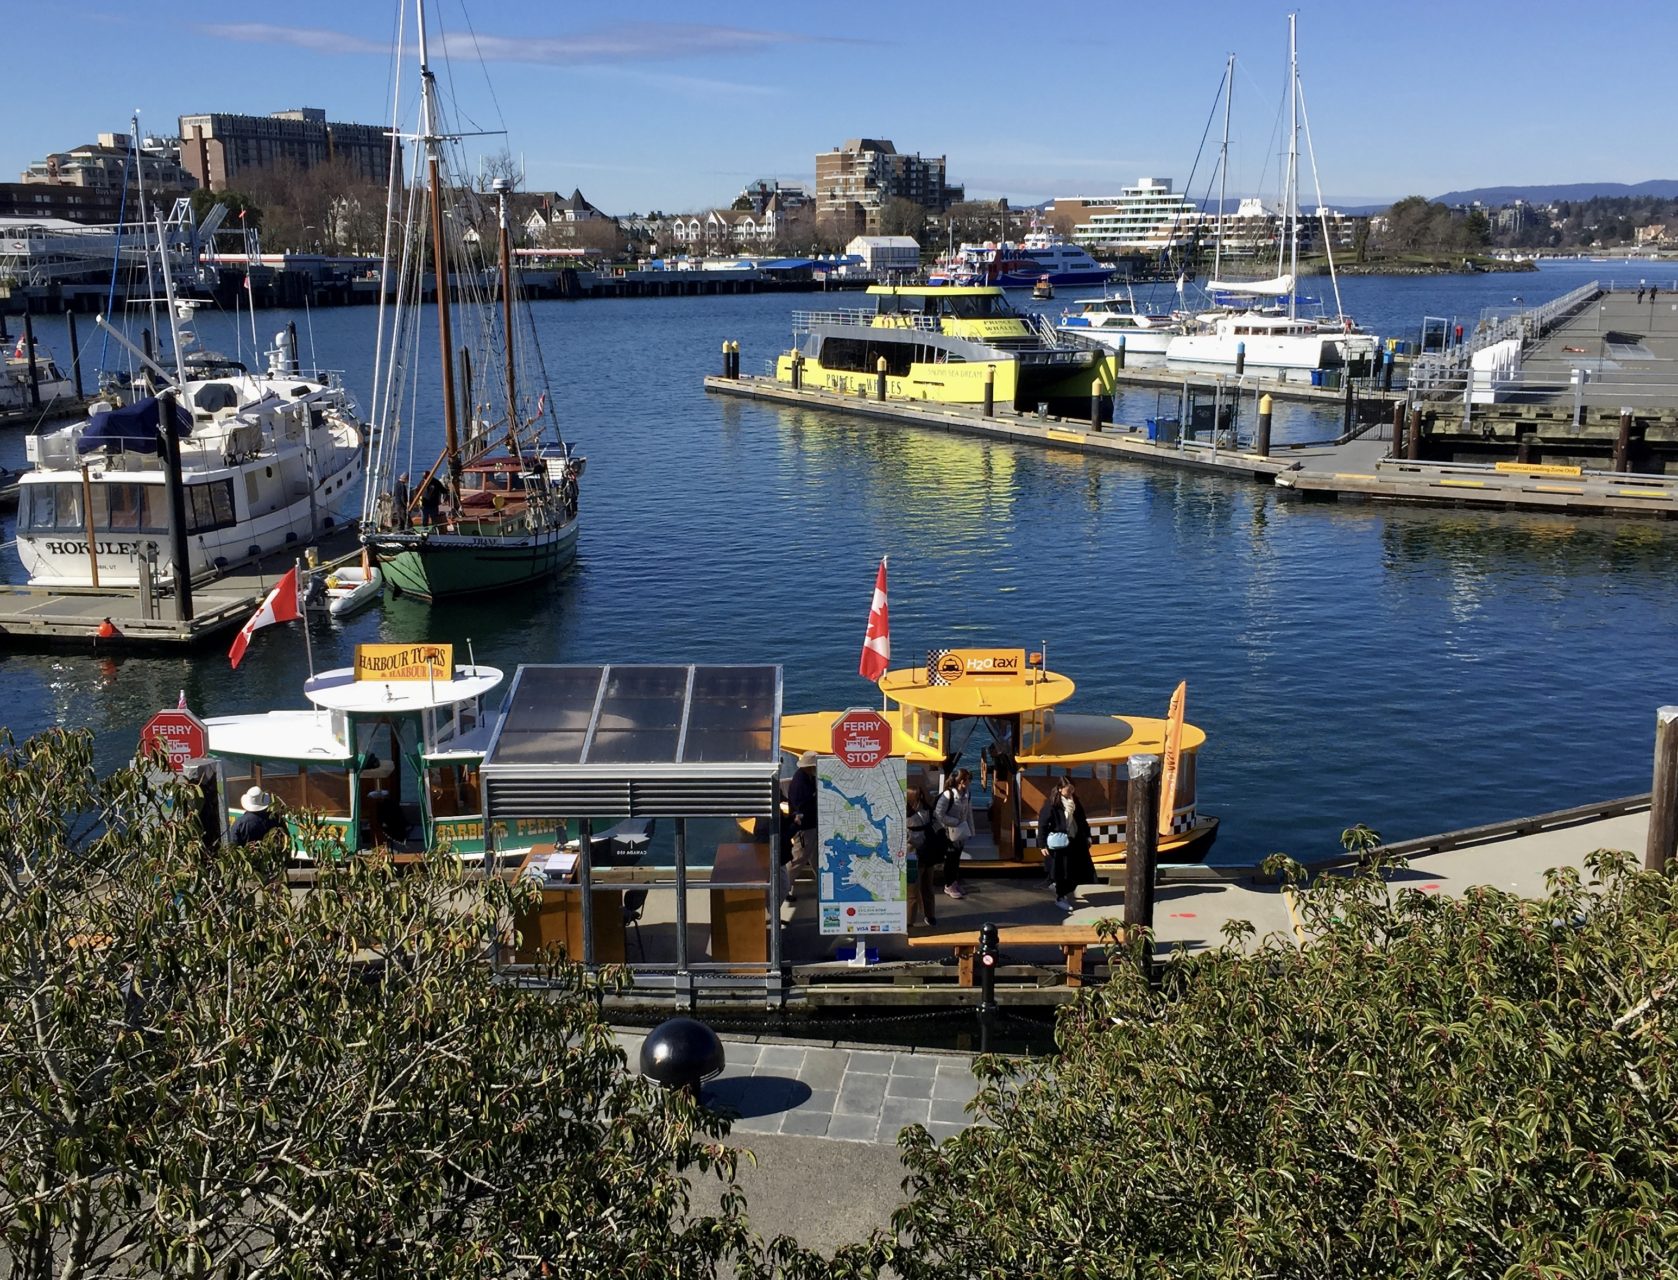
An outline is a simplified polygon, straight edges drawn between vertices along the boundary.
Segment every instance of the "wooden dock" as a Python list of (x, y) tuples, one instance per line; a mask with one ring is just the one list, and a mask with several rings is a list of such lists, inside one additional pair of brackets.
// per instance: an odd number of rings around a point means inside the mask
[(1234, 447), (1211, 438), (1156, 440), (1141, 427), (1121, 425), (1093, 427), (1087, 418), (1019, 412), (1003, 405), (990, 417), (978, 406), (895, 400), (791, 386), (765, 376), (705, 377), (706, 391), (790, 407), (819, 408), (892, 425), (903, 425), (1229, 476), (1274, 485), (1301, 499), (1392, 502), (1491, 510), (1529, 510), (1571, 515), (1667, 519), (1678, 517), (1678, 477), (1504, 461), (1455, 463), (1390, 458), (1391, 444), (1377, 432), (1345, 435), (1335, 440), (1273, 446), (1268, 456), (1253, 452), (1250, 440), (1237, 440)]
[[(172, 594), (160, 594), (147, 602), (136, 588), (50, 587), (0, 584), (0, 649), (68, 649), (106, 653), (122, 651), (188, 648), (209, 643), (239, 626), (253, 613), (268, 591), (304, 551), (300, 548), (242, 563), (221, 576), (200, 578), (193, 586), (193, 617), (178, 619)], [(315, 544), (321, 567), (332, 567), (360, 556), (354, 532), (337, 531)], [(107, 619), (117, 634), (99, 634)]]

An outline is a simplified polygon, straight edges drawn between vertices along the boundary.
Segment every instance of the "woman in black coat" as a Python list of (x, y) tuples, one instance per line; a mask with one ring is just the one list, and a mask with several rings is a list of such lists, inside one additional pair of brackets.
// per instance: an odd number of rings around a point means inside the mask
[[(1051, 862), (1057, 907), (1069, 914), (1077, 908), (1072, 896), (1078, 884), (1094, 882), (1096, 878), (1091, 852), (1091, 840), (1088, 819), (1071, 777), (1063, 774), (1039, 814), (1038, 835), (1040, 845)], [(1050, 850), (1049, 837), (1056, 834), (1065, 835), (1065, 847)]]

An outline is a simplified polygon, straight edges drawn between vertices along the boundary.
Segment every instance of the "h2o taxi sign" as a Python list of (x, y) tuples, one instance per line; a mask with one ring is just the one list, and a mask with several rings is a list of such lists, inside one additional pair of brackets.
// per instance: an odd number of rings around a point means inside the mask
[(855, 769), (875, 768), (891, 756), (893, 741), (893, 732), (890, 722), (879, 712), (862, 708), (848, 710), (832, 724), (831, 752), (842, 764)]
[(140, 748), (143, 753), (155, 742), (160, 745), (167, 758), (167, 765), (174, 772), (181, 772), (189, 761), (208, 755), (207, 727), (188, 710), (160, 710), (145, 723), (140, 734)]

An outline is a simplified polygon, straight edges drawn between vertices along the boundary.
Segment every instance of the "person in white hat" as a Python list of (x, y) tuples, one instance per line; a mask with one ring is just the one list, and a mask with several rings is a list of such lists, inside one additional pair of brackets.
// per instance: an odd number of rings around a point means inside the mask
[(230, 833), (231, 843), (237, 847), (256, 843), (272, 832), (283, 827), (283, 822), (272, 813), (273, 797), (259, 786), (252, 786), (242, 795), (241, 804), (244, 813), (234, 824)]

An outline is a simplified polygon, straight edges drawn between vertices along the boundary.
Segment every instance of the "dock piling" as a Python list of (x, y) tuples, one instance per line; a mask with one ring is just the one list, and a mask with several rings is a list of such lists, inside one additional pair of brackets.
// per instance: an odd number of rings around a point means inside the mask
[(731, 346), (729, 340), (724, 340), (721, 345), (722, 363), (722, 377), (730, 380), (733, 376), (732, 369)]
[(1413, 404), (1410, 409), (1406, 443), (1406, 459), (1411, 460), (1420, 460), (1420, 444), (1422, 420), (1422, 410), (1419, 404)]
[(1257, 428), (1254, 444), (1254, 451), (1261, 456), (1268, 457), (1271, 450), (1271, 443), (1273, 412), (1273, 399), (1266, 393), (1259, 398)]
[(1100, 432), (1102, 428), (1102, 383), (1098, 376), (1092, 382), (1090, 402), (1090, 420), (1093, 431)]
[(1653, 774), (1648, 833), (1644, 864), (1647, 870), (1670, 873), (1672, 860), (1678, 851), (1678, 706), (1662, 706), (1657, 711)]
[(1348, 368), (1344, 376), (1343, 416), (1342, 434), (1349, 436), (1353, 427), (1355, 408), (1355, 400), (1354, 381)]
[(994, 417), (995, 364), (987, 364), (984, 385), (983, 413), (986, 418)]
[(1402, 402), (1395, 402), (1393, 406), (1392, 423), (1392, 444), (1390, 455), (1395, 460), (1404, 457), (1404, 447), (1406, 408)]
[(165, 459), (170, 530), (170, 542), (176, 617), (180, 622), (190, 622), (193, 617), (192, 584), (190, 568), (180, 442), (176, 429), (176, 405), (174, 395), (166, 391), (158, 397), (158, 429)]
[(1137, 928), (1153, 929), (1154, 897), (1157, 865), (1161, 759), (1158, 755), (1137, 755), (1130, 758), (1126, 829), (1126, 881), (1124, 901), (1124, 921), (1127, 937)]
[(1612, 469), (1616, 472), (1624, 473), (1630, 470), (1629, 458), (1633, 417), (1633, 409), (1629, 406), (1623, 406), (1620, 410), (1617, 435), (1613, 455)]
[(1117, 369), (1122, 370), (1125, 368), (1126, 358), (1126, 345), (1125, 336), (1121, 334), (1118, 338), (1115, 354), (1116, 359), (1115, 361)]
[(39, 385), (39, 373), (33, 335), (32, 311), (27, 304), (23, 313), (24, 339), (27, 356), (27, 373), (29, 385), (29, 397), (31, 409), (37, 412), (42, 408)]
[(82, 371), (80, 364), (80, 351), (75, 308), (67, 308), (65, 313), (67, 322), (72, 376), (75, 394), (79, 401), (84, 396)]
[(1244, 377), (1244, 372), (1246, 356), (1245, 342), (1239, 341), (1236, 346), (1235, 373), (1236, 378)]
[(877, 358), (876, 377), (876, 397), (878, 401), (883, 403), (887, 397), (887, 374), (888, 362), (883, 355)]

